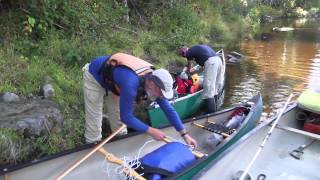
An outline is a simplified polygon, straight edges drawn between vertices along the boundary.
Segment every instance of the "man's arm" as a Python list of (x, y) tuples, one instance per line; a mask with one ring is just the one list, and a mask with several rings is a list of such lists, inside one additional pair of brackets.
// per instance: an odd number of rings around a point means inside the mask
[(185, 73), (189, 73), (187, 74), (192, 75), (200, 72), (203, 71), (204, 68), (199, 65), (197, 65), (193, 67), (192, 65), (193, 65), (192, 61), (188, 60), (187, 68), (187, 72)]
[(188, 64), (187, 62), (187, 71), (189, 74), (192, 67), (192, 63), (193, 64), (191, 60), (187, 60)]
[(114, 80), (119, 87), (120, 89), (120, 117), (121, 121), (127, 125), (127, 126), (136, 130), (140, 132), (146, 132), (148, 128), (148, 126), (140, 120), (134, 116), (134, 104), (137, 93), (137, 90), (140, 82), (138, 77), (133, 71), (128, 69), (128, 68), (119, 67), (114, 70)]
[(137, 92), (138, 87), (140, 82), (138, 77), (133, 71), (129, 70), (126, 68), (117, 68), (114, 72), (115, 77), (115, 81), (118, 85), (120, 88), (120, 115), (121, 121), (127, 125), (127, 126), (132, 128), (140, 132), (146, 132), (154, 138), (154, 139), (159, 140), (163, 139), (165, 137), (165, 133), (158, 129), (151, 127), (150, 127), (134, 116), (134, 107), (133, 105), (136, 98)]
[(160, 107), (164, 112), (171, 125), (173, 125), (177, 131), (180, 131), (184, 129), (184, 126), (178, 114), (171, 104), (170, 104), (168, 100), (164, 98), (159, 98), (155, 101), (159, 104)]
[(140, 120), (134, 116), (134, 112), (133, 114), (134, 108), (134, 103), (136, 95), (137, 92), (131, 87), (129, 86), (126, 87), (121, 87), (120, 92), (120, 115), (121, 121), (127, 125), (127, 126), (136, 130), (140, 132), (146, 132), (148, 128), (148, 126)]
[(190, 69), (189, 73), (191, 74), (189, 75), (192, 75), (200, 72), (204, 70), (204, 68), (199, 65), (198, 66), (197, 64), (198, 68), (194, 68), (194, 67)]
[(163, 98), (161, 99), (159, 99), (158, 97), (157, 102), (166, 115), (166, 116), (170, 123), (171, 123), (184, 139), (186, 143), (194, 147), (197, 147), (197, 142), (189, 135), (182, 122), (179, 116), (176, 111), (173, 107), (169, 102), (168, 100)]

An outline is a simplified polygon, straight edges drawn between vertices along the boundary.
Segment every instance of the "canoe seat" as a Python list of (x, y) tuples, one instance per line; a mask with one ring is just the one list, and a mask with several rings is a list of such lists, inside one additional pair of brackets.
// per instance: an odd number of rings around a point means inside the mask
[(214, 132), (218, 134), (227, 133), (225, 134), (231, 135), (234, 131), (234, 129), (229, 128), (222, 124), (219, 124), (208, 122), (204, 125), (204, 129), (205, 129), (209, 131)]
[(196, 126), (214, 133), (221, 135), (225, 138), (229, 137), (229, 136), (239, 128), (242, 122), (243, 122), (250, 111), (250, 108), (245, 106), (241, 106), (236, 108), (226, 121), (219, 123), (212, 122), (207, 120), (204, 125), (193, 122), (192, 124)]

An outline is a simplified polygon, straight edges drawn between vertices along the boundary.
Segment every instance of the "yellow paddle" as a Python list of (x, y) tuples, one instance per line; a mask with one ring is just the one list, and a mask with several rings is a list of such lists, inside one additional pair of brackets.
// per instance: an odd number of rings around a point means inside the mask
[[(122, 160), (119, 158), (108, 152), (103, 148), (103, 147), (98, 150), (98, 151), (104, 155), (105, 155), (105, 156), (108, 161), (118, 165), (123, 166), (123, 160)], [(123, 172), (127, 175), (131, 177), (134, 177), (139, 180), (146, 180), (145, 178), (140, 175), (135, 171), (131, 169), (129, 169), (125, 167), (124, 166)]]
[(98, 150), (105, 144), (109, 141), (116, 135), (120, 132), (125, 128), (126, 128), (126, 125), (122, 125), (122, 126), (100, 143), (92, 150), (80, 159), (73, 164), (73, 165), (63, 172), (58, 176), (54, 179), (59, 180), (60, 180), (68, 174), (78, 166), (84, 161), (88, 158), (94, 153)]
[[(192, 124), (203, 129), (209, 130), (207, 129), (205, 129), (207, 128), (203, 125), (193, 122), (192, 123)], [(226, 138), (230, 136), (229, 134), (221, 132), (213, 132), (221, 135), (225, 138)]]

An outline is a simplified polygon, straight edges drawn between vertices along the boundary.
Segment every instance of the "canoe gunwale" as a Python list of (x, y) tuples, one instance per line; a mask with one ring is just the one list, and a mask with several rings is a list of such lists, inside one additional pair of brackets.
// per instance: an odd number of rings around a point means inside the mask
[[(232, 151), (245, 141), (256, 134), (257, 133), (263, 128), (272, 124), (277, 118), (277, 116), (274, 116), (267, 120), (268, 121), (263, 122), (255, 128), (243, 136), (236, 142), (229, 147), (229, 148), (224, 151), (214, 160), (209, 163), (207, 167), (202, 170), (196, 175), (191, 179), (199, 179), (200, 175), (201, 177), (201, 172), (206, 172), (211, 167), (217, 163), (226, 155)], [(285, 111), (282, 115), (283, 116), (295, 109), (298, 105), (297, 103), (292, 103), (294, 104), (289, 104), (289, 105)]]
[[(183, 175), (187, 172), (196, 167), (208, 159), (225, 146), (228, 142), (233, 140), (249, 123), (249, 122), (253, 120), (253, 118), (252, 120), (255, 110), (259, 107), (255, 106), (253, 107), (255, 108), (250, 109), (250, 111), (245, 120), (242, 124), (237, 130), (235, 134), (234, 132), (232, 135), (225, 139), (225, 141), (221, 144), (216, 149), (206, 156), (196, 160), (192, 165), (180, 172), (171, 177), (165, 178), (165, 180), (170, 179), (175, 179)], [(257, 104), (257, 103), (261, 98), (261, 94), (259, 93), (247, 101), (243, 103), (237, 105), (230, 109), (234, 109), (248, 102), (248, 101), (255, 102), (255, 105)], [(224, 152), (229, 149), (229, 148), (223, 151)], [(241, 138), (236, 142), (237, 143)], [(206, 115), (205, 116), (206, 118)]]

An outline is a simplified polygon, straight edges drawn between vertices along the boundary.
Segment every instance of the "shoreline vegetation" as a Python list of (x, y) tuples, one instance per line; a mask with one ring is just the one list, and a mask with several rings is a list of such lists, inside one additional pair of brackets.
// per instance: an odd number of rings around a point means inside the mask
[(0, 93), (11, 92), (23, 97), (37, 96), (44, 77), (48, 76), (52, 79), (51, 83), (55, 90), (55, 95), (52, 100), (58, 104), (64, 116), (64, 123), (59, 131), (54, 131), (44, 136), (30, 137), (24, 137), (24, 134), (8, 128), (0, 128), (0, 165), (13, 164), (52, 154), (84, 144), (84, 116), (82, 88), (82, 66), (89, 62), (94, 57), (121, 51), (129, 53), (151, 62), (157, 67), (163, 67), (171, 70), (177, 66), (181, 66), (186, 62), (177, 55), (177, 48), (182, 45), (191, 45), (201, 43), (208, 44), (216, 49), (238, 49), (240, 41), (246, 39), (254, 39), (260, 32), (260, 24), (270, 21), (277, 17), (285, 18), (298, 17), (320, 17), (320, 6), (317, 0), (306, 1), (302, 0), (285, 0), (263, 1), (229, 0), (200, 1), (180, 0), (161, 1), (151, 0), (147, 2), (141, 0), (111, 1), (97, 1), (83, 0), (75, 2), (68, 0), (24, 1), (0, 0), (0, 19), (1, 23), (0, 32), (0, 71)]

